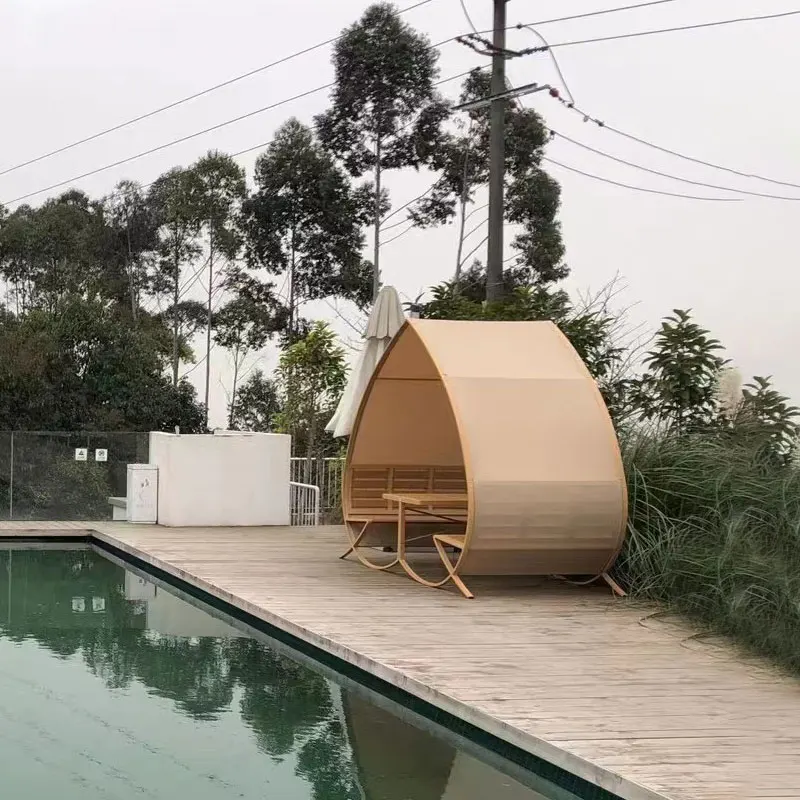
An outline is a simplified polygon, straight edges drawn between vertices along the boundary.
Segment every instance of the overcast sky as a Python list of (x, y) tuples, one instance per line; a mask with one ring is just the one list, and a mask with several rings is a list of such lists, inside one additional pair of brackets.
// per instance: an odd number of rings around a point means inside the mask
[[(1, 170), (329, 38), (361, 15), (363, 0), (4, 0), (0, 4)], [(550, 166), (563, 188), (562, 220), (573, 289), (599, 289), (618, 273), (627, 288), (618, 303), (632, 307), (631, 318), (652, 328), (674, 307), (688, 308), (727, 346), (727, 354), (746, 376), (773, 374), (778, 388), (800, 400), (800, 379), (793, 341), (797, 340), (800, 275), (796, 266), (800, 204), (748, 197), (739, 202), (704, 202), (647, 194), (606, 184)], [(800, 184), (800, 141), (797, 122), (800, 18), (796, 17), (556, 49), (562, 69), (579, 106), (615, 127), (671, 149), (741, 170)], [(0, 203), (329, 82), (333, 76), (329, 46), (61, 155), (0, 177)], [(189, 164), (211, 147), (232, 153), (265, 142), (290, 114), (307, 122), (326, 105), (325, 91), (74, 183), (91, 194), (107, 193), (123, 177), (147, 183), (175, 164)], [(649, 8), (540, 27), (551, 43), (794, 9), (788, 0), (677, 0)], [(800, 197), (800, 190), (738, 177), (664, 155), (590, 124), (542, 94), (524, 100), (541, 112), (553, 129), (623, 158), (690, 179), (755, 191)], [(413, 231), (383, 249), (384, 279), (410, 298), (453, 273), (456, 242), (453, 227), (436, 231)], [(563, 142), (552, 143), (547, 154), (564, 163), (614, 180), (660, 190), (715, 197), (737, 196), (646, 174)], [(458, 0), (435, 0), (403, 17), (436, 42), (469, 30)], [(628, 4), (619, 0), (509, 0), (509, 25)], [(548, 54), (512, 61), (508, 74), (513, 83), (559, 82)], [(441, 48), (442, 78), (485, 62), (482, 58), (455, 42)], [(404, 203), (431, 185), (430, 175), (390, 175), (388, 183), (395, 206)], [(214, 352), (213, 422), (222, 424), (228, 370), (223, 352)], [(490, 27), (491, 0), (464, 0), (478, 28)], [(514, 31), (508, 44), (523, 47), (534, 43), (531, 33)], [(236, 159), (251, 173), (256, 153)], [(441, 87), (451, 98), (457, 94), (458, 81)], [(267, 352), (263, 364), (270, 367), (275, 357)], [(347, 334), (347, 325), (337, 319), (337, 329)], [(201, 384), (203, 368), (191, 375)]]

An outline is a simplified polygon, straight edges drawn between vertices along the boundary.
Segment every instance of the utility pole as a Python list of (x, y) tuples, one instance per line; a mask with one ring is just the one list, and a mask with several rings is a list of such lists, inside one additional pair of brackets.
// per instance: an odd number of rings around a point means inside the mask
[(506, 6), (507, 0), (493, 0), (494, 6), (492, 61), (491, 83), (490, 94), (494, 98), (491, 103), (490, 118), (489, 204), (489, 214), (486, 301), (498, 300), (503, 294), (503, 239), (504, 217), (505, 121), (506, 98), (501, 96), (506, 92), (505, 76)]

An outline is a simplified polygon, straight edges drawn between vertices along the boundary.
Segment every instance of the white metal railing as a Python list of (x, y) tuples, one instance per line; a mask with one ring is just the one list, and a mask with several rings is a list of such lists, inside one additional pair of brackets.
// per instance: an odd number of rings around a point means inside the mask
[(307, 459), (303, 457), (291, 457), (291, 467), (290, 480), (295, 482), (318, 486), (320, 490), (320, 507), (323, 512), (329, 512), (339, 508), (341, 496), (341, 487), (344, 464), (344, 459), (338, 457), (318, 459)]
[(290, 481), (290, 498), (291, 526), (318, 526), (320, 519), (320, 486)]

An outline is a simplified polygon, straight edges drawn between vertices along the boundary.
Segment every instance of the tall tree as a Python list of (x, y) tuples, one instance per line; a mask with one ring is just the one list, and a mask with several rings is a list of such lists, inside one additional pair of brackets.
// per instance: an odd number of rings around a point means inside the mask
[(263, 348), (272, 336), (285, 329), (287, 310), (275, 295), (272, 284), (265, 284), (247, 275), (236, 272), (226, 284), (235, 294), (213, 317), (214, 341), (230, 353), (233, 364), (233, 373), (228, 412), (228, 428), (233, 429), (237, 414), (237, 390), (241, 370), (248, 355)]
[(333, 413), (345, 387), (347, 368), (344, 351), (336, 342), (335, 334), (325, 323), (317, 322), (306, 337), (287, 348), (281, 356), (277, 373), (277, 379), (281, 400), (281, 410), (277, 417), (277, 428), (292, 435), (293, 439), (306, 454), (306, 481), (309, 481), (312, 461), (325, 454), (326, 448), (331, 443), (322, 435), (326, 423)]
[(210, 151), (195, 163), (191, 169), (196, 185), (197, 194), (195, 199), (197, 219), (206, 233), (208, 242), (208, 276), (207, 291), (205, 396), (206, 420), (208, 424), (211, 368), (210, 358), (213, 322), (213, 306), (215, 271), (215, 257), (229, 260), (235, 258), (241, 246), (241, 239), (235, 224), (246, 192), (245, 171), (235, 163), (231, 157), (218, 151)]
[(255, 173), (256, 190), (244, 203), (242, 215), (249, 266), (265, 269), (270, 275), (285, 275), (288, 286), (288, 340), (293, 343), (298, 332), (298, 310), (303, 302), (333, 296), (346, 298), (363, 307), (370, 299), (369, 265), (361, 257), (364, 241), (362, 227), (369, 219), (369, 188), (353, 189), (346, 174), (315, 139), (313, 131), (295, 119), (289, 119), (277, 132), (271, 144), (256, 162)]
[(331, 108), (315, 119), (321, 140), (345, 165), (350, 174), (357, 177), (372, 169), (374, 176), (373, 216), (374, 236), (373, 275), (373, 300), (377, 295), (380, 283), (379, 255), (382, 208), (382, 174), (384, 170), (412, 167), (417, 168), (431, 159), (439, 139), (439, 125), (448, 112), (433, 87), (438, 74), (438, 52), (426, 37), (401, 20), (395, 7), (388, 3), (378, 3), (369, 7), (358, 22), (346, 29), (336, 43), (333, 57), (335, 80)]
[[(153, 293), (157, 298), (165, 296), (172, 302), (165, 313), (172, 330), (172, 378), (174, 387), (178, 385), (182, 340), (186, 321), (180, 305), (182, 297), (191, 285), (181, 286), (181, 278), (184, 267), (194, 265), (202, 253), (198, 238), (201, 226), (196, 209), (197, 188), (196, 177), (193, 172), (182, 168), (174, 168), (158, 178), (151, 187), (148, 200), (155, 214), (160, 230), (160, 241), (158, 247), (158, 259), (152, 283)], [(199, 268), (193, 277), (199, 275)]]
[[(505, 141), (506, 181), (505, 218), (507, 223), (519, 226), (520, 230), (511, 243), (515, 252), (511, 270), (516, 271), (526, 282), (544, 286), (562, 280), (570, 272), (563, 261), (565, 249), (557, 216), (560, 204), (560, 188), (557, 182), (541, 169), (541, 159), (550, 137), (542, 119), (535, 111), (507, 104), (505, 112)], [(466, 121), (458, 122), (456, 131), (448, 134), (436, 149), (430, 166), (441, 174), (429, 194), (412, 207), (410, 218), (419, 228), (440, 225), (458, 217), (459, 235), (454, 275), (457, 284), (470, 255), (486, 241), (486, 236), (464, 257), (466, 236), (482, 231), (487, 217), (483, 214), (466, 230), (467, 216), (477, 214), (481, 207), (471, 210), (479, 192), (489, 184), (490, 108), (486, 106), (468, 110)], [(459, 102), (465, 103), (490, 96), (490, 75), (482, 70), (473, 70), (464, 82)]]
[(71, 190), (35, 209), (23, 205), (0, 222), (0, 270), (10, 285), (15, 305), (20, 312), (35, 308), (55, 309), (61, 300), (72, 293), (88, 297), (114, 299), (118, 298), (122, 275), (110, 253), (111, 239), (102, 203), (93, 201), (83, 192)]
[(139, 183), (125, 179), (117, 184), (113, 193), (103, 200), (112, 239), (112, 254), (122, 265), (127, 278), (127, 287), (132, 319), (137, 320), (142, 299), (148, 290), (153, 264), (159, 245), (157, 215)]

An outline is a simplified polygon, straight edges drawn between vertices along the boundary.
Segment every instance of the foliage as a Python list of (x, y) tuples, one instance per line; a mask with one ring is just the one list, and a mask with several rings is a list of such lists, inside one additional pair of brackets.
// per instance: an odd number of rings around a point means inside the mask
[(723, 349), (719, 341), (711, 337), (709, 333), (692, 320), (689, 311), (677, 309), (663, 321), (655, 339), (653, 347), (644, 360), (647, 369), (634, 388), (635, 400), (644, 419), (653, 420), (681, 432), (701, 429), (712, 424), (717, 411), (716, 398), (717, 378), (725, 362), (717, 353)]
[(282, 354), (277, 372), (277, 379), (281, 400), (281, 409), (276, 419), (277, 429), (292, 435), (297, 452), (303, 452), (310, 468), (311, 459), (320, 458), (339, 449), (339, 444), (324, 432), (324, 427), (334, 412), (345, 387), (347, 372), (344, 350), (336, 344), (335, 333), (324, 323), (319, 322), (314, 325), (306, 337), (287, 348)]
[(159, 227), (159, 239), (156, 266), (151, 282), (152, 294), (159, 299), (165, 296), (171, 303), (163, 315), (172, 332), (172, 374), (174, 386), (178, 383), (181, 349), (187, 333), (186, 324), (187, 318), (181, 311), (180, 304), (187, 287), (180, 284), (184, 267), (194, 265), (202, 253), (198, 240), (202, 223), (198, 218), (195, 201), (197, 189), (195, 177), (192, 172), (183, 168), (175, 168), (158, 177), (150, 189), (148, 199)]
[[(541, 159), (550, 135), (537, 112), (508, 103), (505, 112), (505, 163), (507, 179), (505, 218), (508, 223), (520, 226), (520, 231), (511, 243), (516, 252), (510, 268), (528, 284), (547, 286), (565, 278), (570, 271), (563, 261), (565, 249), (557, 216), (560, 204), (560, 188), (557, 182), (541, 169)], [(468, 206), (474, 203), (477, 191), (489, 184), (490, 108), (485, 106), (467, 111), (468, 123), (455, 133), (448, 133), (437, 146), (432, 157), (432, 167), (441, 174), (430, 192), (412, 207), (410, 218), (417, 226), (426, 227), (447, 223), (460, 216), (460, 242), (468, 236), (464, 227)], [(460, 97), (461, 104), (491, 95), (491, 77), (485, 70), (475, 69), (466, 78)], [(455, 272), (457, 280), (468, 257), (463, 257), (460, 243)], [(483, 226), (476, 225), (472, 233)]]
[(149, 292), (150, 280), (153, 271), (155, 254), (158, 248), (158, 221), (151, 205), (139, 184), (132, 181), (123, 180), (116, 186), (113, 194), (103, 200), (111, 242), (111, 254), (117, 266), (127, 277), (127, 292), (132, 316), (135, 321), (138, 317), (140, 306), (145, 295)]
[(346, 174), (315, 139), (313, 131), (294, 119), (289, 119), (277, 132), (272, 142), (256, 162), (255, 175), (256, 190), (243, 205), (243, 220), (248, 260), (251, 267), (262, 268), (270, 275), (287, 275), (289, 290), (289, 340), (293, 341), (298, 328), (297, 312), (304, 302), (334, 296), (350, 299), (363, 308), (371, 297), (370, 267), (361, 256), (364, 241), (362, 227), (368, 220), (370, 202), (368, 186), (353, 190)]
[(789, 399), (772, 388), (770, 377), (755, 376), (752, 381), (744, 386), (740, 406), (733, 421), (733, 429), (738, 439), (744, 441), (756, 451), (774, 463), (786, 463), (793, 453), (800, 429), (797, 418), (800, 414), (800, 409), (790, 404)]
[(113, 238), (102, 203), (94, 202), (83, 192), (71, 190), (35, 209), (23, 204), (0, 221), (0, 273), (9, 284), (11, 307), (20, 314), (33, 309), (53, 310), (60, 300), (69, 294), (80, 294), (90, 298), (110, 299), (125, 295), (126, 280), (118, 259), (114, 257)]
[(795, 466), (777, 466), (765, 462), (758, 449), (747, 442), (707, 433), (650, 432), (639, 432), (623, 441), (630, 500), (628, 537), (617, 571), (635, 596), (656, 600), (709, 625), (712, 630), (727, 634), (795, 670), (800, 670), (800, 604), (800, 574), (796, 568), (800, 560), (800, 470)]
[(231, 410), (230, 429), (258, 432), (272, 432), (275, 428), (275, 420), (280, 411), (281, 406), (275, 381), (265, 376), (262, 370), (256, 370), (240, 388), (235, 405)]
[(172, 387), (163, 374), (169, 347), (168, 335), (160, 325), (148, 319), (135, 328), (129, 324), (130, 316), (117, 305), (67, 296), (53, 311), (35, 310), (24, 316), (7, 318), (0, 327), (0, 377), (4, 390), (0, 395), (0, 428), (36, 430), (164, 430), (178, 426), (187, 431), (199, 430), (202, 418), (191, 387), (184, 382)]
[(320, 140), (344, 165), (351, 175), (359, 177), (369, 170), (374, 172), (373, 217), (375, 246), (373, 271), (373, 293), (377, 293), (379, 281), (379, 248), (380, 222), (383, 214), (382, 171), (410, 167), (417, 169), (431, 160), (440, 140), (440, 125), (449, 112), (433, 87), (438, 74), (438, 52), (426, 37), (401, 20), (395, 8), (387, 3), (376, 3), (366, 10), (359, 21), (345, 30), (334, 46), (333, 60), (335, 79), (331, 108), (315, 118)]
[[(335, 79), (331, 108), (316, 119), (320, 139), (344, 164), (349, 172), (357, 177), (378, 165), (384, 169), (396, 169), (408, 166), (419, 167), (431, 157), (437, 143), (436, 108), (441, 115), (440, 101), (433, 88), (437, 70), (438, 51), (432, 47), (427, 37), (417, 32), (400, 18), (391, 3), (376, 3), (369, 7), (358, 22), (347, 28), (335, 44), (333, 60)], [(379, 142), (381, 146), (380, 163), (374, 149)]]
[(272, 284), (264, 284), (241, 272), (234, 272), (226, 285), (234, 292), (234, 296), (213, 316), (214, 340), (230, 353), (233, 361), (233, 374), (228, 413), (228, 427), (232, 428), (236, 415), (238, 380), (245, 359), (250, 353), (262, 349), (273, 335), (285, 329), (286, 323), (286, 310), (275, 295)]

